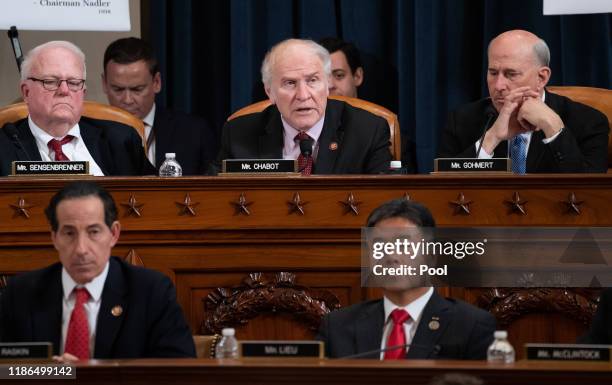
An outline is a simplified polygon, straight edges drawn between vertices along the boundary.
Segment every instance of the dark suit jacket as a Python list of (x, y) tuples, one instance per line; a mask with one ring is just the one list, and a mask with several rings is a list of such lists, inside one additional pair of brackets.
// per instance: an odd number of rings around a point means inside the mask
[[(176, 299), (174, 286), (166, 276), (158, 272), (126, 264), (118, 258), (111, 257), (108, 275), (103, 290), (97, 325), (94, 358), (181, 357), (196, 357), (192, 335)], [(55, 354), (59, 353), (61, 333), (62, 303), (61, 264), (57, 263), (46, 268), (26, 273), (11, 280), (0, 298), (0, 340), (8, 342), (52, 342)], [(110, 311), (119, 304), (123, 309), (122, 315), (115, 317)]]
[(218, 150), (218, 144), (215, 133), (203, 118), (161, 108), (156, 107), (153, 129), (155, 136), (155, 150), (156, 166), (158, 170), (165, 159), (165, 153), (176, 153), (176, 159), (182, 167), (183, 175), (200, 175), (205, 174), (216, 157)]
[[(389, 149), (390, 130), (386, 120), (364, 110), (355, 108), (344, 102), (328, 99), (323, 128), (319, 140), (319, 150), (313, 169), (313, 174), (376, 174), (388, 171), (390, 162), (392, 158)], [(261, 112), (240, 117), (226, 123), (223, 129), (220, 152), (218, 158), (219, 162), (225, 159), (282, 159), (283, 139), (283, 127), (280, 114), (276, 106), (272, 105)], [(337, 149), (330, 149), (331, 143), (337, 143)]]
[[(155, 170), (145, 156), (141, 138), (133, 128), (116, 122), (82, 117), (79, 123), (81, 135), (88, 150), (105, 175), (110, 176), (117, 176), (124, 175), (128, 176), (154, 174)], [(0, 176), (5, 176), (11, 174), (11, 162), (15, 160), (25, 161), (30, 160), (38, 161), (42, 160), (26, 118), (15, 123), (21, 144), (25, 147), (25, 151), (13, 138), (9, 137), (5, 129), (0, 130)]]
[(578, 340), (579, 343), (596, 344), (605, 344), (607, 345), (612, 344), (612, 288), (608, 288), (601, 293), (599, 304), (596, 312), (592, 320), (590, 328), (588, 332)]
[[(407, 358), (420, 359), (444, 358), (449, 359), (486, 359), (487, 348), (492, 342), (496, 324), (495, 319), (490, 313), (458, 300), (442, 298), (435, 291), (424, 309), (411, 346), (408, 351)], [(327, 314), (322, 321), (317, 339), (325, 342), (326, 355), (331, 358), (339, 358), (380, 349), (384, 325), (384, 310), (383, 299), (356, 304)], [(439, 328), (434, 330), (428, 326), (433, 319), (439, 321)], [(364, 358), (378, 359), (380, 355), (378, 352)]]
[[(545, 136), (541, 130), (532, 134), (527, 156), (527, 173), (534, 173), (607, 172), (608, 165), (607, 154), (609, 125), (606, 116), (601, 112), (583, 104), (575, 102), (565, 97), (546, 91), (545, 103), (558, 114), (563, 121), (565, 126), (563, 130), (555, 140), (548, 144), (541, 143)], [(451, 113), (441, 139), (438, 151), (438, 157), (445, 157), (472, 158), (476, 156), (475, 143), (482, 135), (489, 111), (496, 114), (489, 98), (466, 105)], [(499, 144), (494, 153), (495, 157), (508, 157), (508, 147), (506, 141)], [(490, 125), (492, 125), (497, 116), (493, 116)]]

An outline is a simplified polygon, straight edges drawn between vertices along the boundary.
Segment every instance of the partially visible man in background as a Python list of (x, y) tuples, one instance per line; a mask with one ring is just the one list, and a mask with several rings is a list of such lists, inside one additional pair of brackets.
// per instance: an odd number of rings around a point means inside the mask
[(161, 91), (162, 81), (157, 61), (149, 44), (138, 38), (131, 37), (116, 40), (107, 47), (104, 56), (104, 72), (102, 76), (103, 88), (111, 105), (124, 109), (143, 120), (148, 151), (147, 156), (157, 170), (164, 161), (166, 152), (176, 153), (176, 159), (182, 167), (184, 175), (197, 175), (206, 173), (211, 160), (215, 159), (218, 147), (215, 133), (203, 118), (165, 109), (155, 104), (155, 95)]
[(329, 87), (330, 95), (338, 95), (358, 98), (358, 88), (363, 83), (364, 77), (364, 72), (359, 51), (353, 44), (332, 36), (319, 40), (319, 44), (329, 51), (331, 60), (331, 75)]

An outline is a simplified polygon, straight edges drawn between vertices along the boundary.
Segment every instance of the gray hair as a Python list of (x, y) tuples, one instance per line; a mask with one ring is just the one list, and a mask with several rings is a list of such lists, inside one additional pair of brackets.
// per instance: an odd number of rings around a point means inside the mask
[(292, 45), (300, 44), (310, 51), (310, 53), (318, 56), (322, 63), (324, 71), (327, 77), (331, 76), (331, 60), (329, 52), (322, 46), (312, 40), (306, 39), (287, 39), (273, 46), (266, 54), (261, 67), (262, 82), (266, 88), (270, 86), (272, 78), (272, 72), (275, 64), (278, 59), (278, 54), (288, 47)]
[(32, 65), (38, 57), (40, 53), (47, 49), (54, 48), (63, 48), (70, 51), (81, 61), (83, 70), (83, 78), (86, 79), (86, 68), (85, 55), (79, 47), (72, 43), (67, 41), (49, 41), (33, 48), (26, 54), (21, 66), (21, 81), (25, 81), (31, 74)]
[(538, 40), (533, 46), (534, 55), (538, 64), (542, 66), (549, 66), (550, 62), (550, 51), (548, 46), (546, 42), (542, 39), (538, 39)]

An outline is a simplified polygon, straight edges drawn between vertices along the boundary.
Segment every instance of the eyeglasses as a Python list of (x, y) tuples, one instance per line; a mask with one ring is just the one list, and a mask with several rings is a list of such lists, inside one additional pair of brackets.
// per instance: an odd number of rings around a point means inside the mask
[(48, 91), (56, 91), (60, 87), (62, 82), (66, 82), (66, 84), (69, 90), (74, 92), (82, 90), (84, 86), (85, 79), (41, 79), (30, 77), (27, 79), (35, 81), (42, 83), (44, 89)]

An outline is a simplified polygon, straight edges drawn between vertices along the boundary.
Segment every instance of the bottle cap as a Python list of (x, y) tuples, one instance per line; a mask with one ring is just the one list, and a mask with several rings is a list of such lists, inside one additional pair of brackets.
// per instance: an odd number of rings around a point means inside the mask
[(234, 336), (235, 334), (235, 329), (233, 328), (226, 328), (222, 329), (222, 335), (225, 336)]
[(168, 158), (168, 157), (173, 158), (177, 155), (174, 153), (165, 153), (165, 157)]
[(503, 330), (498, 330), (494, 332), (494, 338), (497, 339), (507, 339), (508, 333), (507, 335), (507, 331)]
[(398, 169), (402, 167), (402, 163), (401, 161), (393, 160), (395, 161), (390, 161), (390, 168), (393, 169)]

